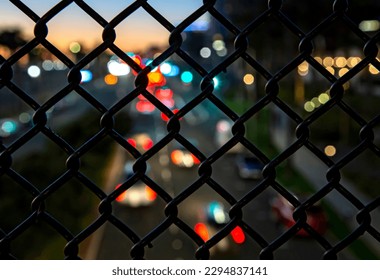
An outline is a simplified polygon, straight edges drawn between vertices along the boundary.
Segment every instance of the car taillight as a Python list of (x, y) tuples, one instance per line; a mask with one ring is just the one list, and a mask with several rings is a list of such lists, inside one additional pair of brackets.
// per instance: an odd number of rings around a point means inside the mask
[(149, 101), (145, 101), (141, 100), (136, 103), (136, 110), (141, 113), (150, 113), (154, 111), (155, 110), (155, 106), (151, 103)]
[[(126, 198), (127, 192), (125, 191), (119, 195), (116, 199), (116, 201), (120, 202), (124, 200)], [(118, 189), (121, 185), (122, 184), (118, 184), (115, 189)]]
[(150, 138), (146, 138), (148, 139), (145, 139), (143, 144), (142, 146), (144, 150), (148, 150), (153, 147), (153, 142)]
[(135, 148), (136, 148), (137, 144), (136, 146), (136, 142), (133, 138), (129, 138), (128, 140), (127, 138), (127, 142), (132, 146)]
[(200, 164), (200, 161), (195, 155), (191, 154), (193, 161), (193, 163), (197, 165)]
[(245, 235), (243, 230), (238, 226), (231, 231), (232, 240), (233, 239), (235, 243), (240, 244), (244, 243), (245, 241)]
[(174, 150), (171, 154), (171, 158), (172, 162), (176, 165), (180, 165), (183, 160), (183, 152), (179, 150)]
[(147, 185), (145, 188), (146, 198), (150, 201), (154, 201), (157, 197), (157, 193), (149, 187)]
[(194, 226), (194, 230), (202, 239), (202, 240), (206, 242), (208, 239), (209, 241), (209, 235), (206, 225), (202, 223), (198, 223)]

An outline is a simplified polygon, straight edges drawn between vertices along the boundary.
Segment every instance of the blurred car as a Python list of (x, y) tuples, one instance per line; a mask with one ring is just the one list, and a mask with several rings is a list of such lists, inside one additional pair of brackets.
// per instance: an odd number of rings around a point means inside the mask
[[(179, 167), (190, 168), (200, 164), (200, 160), (183, 146), (177, 143), (172, 151), (170, 155), (171, 160), (173, 164)], [(196, 141), (191, 139), (189, 140), (195, 147), (196, 145)]]
[[(295, 209), (294, 207), (287, 199), (280, 195), (279, 195), (273, 199), (271, 203), (271, 207), (275, 217), (277, 223), (281, 224), (287, 228), (292, 227), (296, 223), (293, 218), (293, 214)], [(326, 232), (327, 228), (327, 216), (320, 204), (315, 204), (306, 210), (307, 222), (318, 234), (322, 235)], [(297, 236), (305, 237), (310, 235), (303, 228), (297, 232)]]
[(127, 139), (128, 143), (138, 150), (139, 152), (143, 153), (153, 147), (154, 143), (151, 137), (146, 133), (139, 133), (132, 136)]
[[(194, 230), (205, 242), (213, 236), (229, 222), (230, 220), (229, 216), (224, 207), (220, 202), (214, 201), (206, 206), (202, 211), (200, 217), (201, 221), (195, 224)], [(243, 244), (246, 239), (244, 231), (237, 225), (231, 232), (228, 238), (223, 239), (215, 245), (216, 249), (223, 251), (229, 250), (232, 244)]]
[(257, 180), (262, 178), (262, 170), (264, 166), (264, 164), (257, 159), (257, 158), (250, 155), (238, 155), (236, 159), (236, 165), (238, 169), (238, 173), (241, 178), (246, 179), (255, 179)]
[[(139, 181), (122, 193), (116, 198), (116, 201), (121, 204), (126, 205), (130, 207), (137, 207), (148, 206), (152, 204), (156, 200), (157, 196), (156, 192), (144, 183)], [(133, 162), (127, 162), (124, 167), (124, 175), (126, 180), (130, 178), (134, 174), (133, 169)], [(114, 189), (118, 189), (122, 184), (118, 184)], [(147, 171), (149, 173), (149, 165)]]

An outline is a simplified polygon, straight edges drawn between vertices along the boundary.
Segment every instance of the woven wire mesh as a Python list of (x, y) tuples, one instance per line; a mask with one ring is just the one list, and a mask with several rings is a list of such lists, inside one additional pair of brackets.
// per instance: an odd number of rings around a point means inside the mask
[[(337, 0), (330, 4), (330, 11), (323, 19), (306, 33), (291, 19), (286, 9), (286, 1), (269, 1), (263, 13), (253, 17), (241, 28), (218, 10), (218, 1), (207, 1), (190, 15), (175, 26), (147, 1), (134, 1), (110, 21), (105, 19), (85, 1), (61, 1), (40, 17), (22, 1), (13, 0), (9, 1), (34, 22), (34, 38), (17, 50), (8, 58), (0, 57), (1, 88), (6, 89), (28, 106), (34, 113), (31, 127), (9, 144), (1, 144), (1, 176), (9, 179), (29, 194), (31, 206), (29, 213), (14, 228), (0, 229), (0, 252), (2, 259), (17, 258), (12, 252), (12, 244), (34, 225), (44, 223), (65, 240), (64, 255), (66, 259), (77, 259), (80, 245), (84, 243), (105, 224), (111, 224), (133, 244), (130, 251), (131, 258), (140, 259), (145, 258), (145, 250), (152, 245), (169, 228), (175, 226), (196, 245), (195, 258), (209, 259), (211, 250), (237, 226), (241, 227), (247, 237), (261, 248), (258, 258), (271, 259), (279, 248), (289, 241), (302, 229), (324, 249), (323, 257), (329, 259), (338, 258), (338, 254), (366, 233), (379, 244), (380, 234), (374, 225), (370, 215), (380, 206), (380, 197), (374, 197), (368, 202), (363, 202), (341, 183), (341, 170), (366, 151), (380, 157), (380, 149), (375, 143), (375, 128), (379, 126), (380, 114), (367, 120), (345, 101), (345, 85), (370, 65), (380, 71), (380, 63), (377, 58), (380, 31), (369, 35), (361, 30), (349, 15), (349, 1)], [(115, 30), (120, 23), (131, 16), (137, 9), (142, 9), (170, 33), (169, 46), (147, 66), (143, 68), (117, 46)], [(106, 51), (110, 51), (136, 71), (135, 88), (109, 108), (96, 99), (82, 84), (81, 70)], [(102, 42), (76, 63), (48, 40), (48, 23), (71, 5), (78, 7), (102, 28)], [(15, 66), (23, 57), (32, 52), (38, 46), (42, 46), (64, 64), (69, 71), (63, 88), (41, 103), (14, 82)], [(191, 70), (201, 77), (198, 90), (191, 100), (175, 113), (147, 90), (149, 73), (174, 55), (178, 56)], [(81, 159), (106, 138), (112, 138), (113, 142), (135, 159), (134, 174), (117, 189), (108, 194), (81, 171)], [(116, 115), (141, 95), (168, 118), (165, 135), (146, 152), (141, 152), (130, 144), (116, 127)], [(20, 149), (30, 144), (31, 140), (41, 134), (66, 154), (66, 169), (45, 188), (35, 185), (13, 168), (13, 155)], [(132, 225), (125, 223), (113, 213), (113, 203), (118, 196), (139, 180), (150, 186), (165, 203), (164, 219), (144, 235), (135, 233)], [(199, 159), (198, 177), (178, 194), (172, 195), (163, 186), (147, 175), (148, 161), (173, 141), (177, 141)], [(48, 111), (73, 91), (96, 112), (100, 126), (96, 133), (78, 147), (71, 145), (48, 125)], [(232, 136), (225, 144), (207, 156), (181, 132), (181, 120), (206, 99), (232, 122)], [(207, 69), (186, 51), (183, 42), (183, 33), (192, 23), (206, 13), (225, 30), (234, 41), (233, 50), (211, 69)], [(337, 78), (314, 57), (314, 40), (337, 22), (343, 24), (361, 44), (363, 58), (343, 75)], [(180, 218), (178, 207), (200, 188), (208, 188), (229, 204), (229, 222), (206, 242), (188, 224)], [(214, 164), (239, 143), (265, 165), (262, 179), (242, 196), (238, 198), (231, 194), (223, 184), (214, 179)], [(45, 201), (57, 195), (71, 180), (75, 180), (97, 197), (98, 203), (97, 217), (75, 234), (65, 227), (65, 223), (49, 211)], [(294, 207), (295, 224), (272, 240), (264, 236), (253, 226), (246, 222), (247, 213), (242, 213), (247, 204), (254, 202), (267, 189), (272, 189), (287, 199)], [(305, 62), (329, 85), (330, 99), (305, 117), (290, 106), (281, 98), (281, 83)], [(337, 108), (359, 126), (359, 143), (338, 160), (330, 158), (310, 140), (312, 129), (319, 119)], [(265, 82), (262, 95), (248, 104), (249, 108), (241, 114), (234, 111), (215, 92), (214, 78), (221, 73), (228, 72), (237, 61), (242, 61), (256, 72)], [(277, 168), (301, 149), (306, 149), (326, 167), (326, 184), (303, 201), (298, 200), (283, 182), (278, 181)], [(307, 221), (307, 210), (332, 192), (338, 192), (355, 210), (356, 224), (349, 234), (334, 242), (317, 232)], [(297, 40), (299, 47), (295, 56), (274, 72), (258, 61), (250, 51), (254, 46), (249, 37), (259, 29), (273, 20)], [(275, 157), (268, 157), (246, 134), (246, 124), (266, 108), (274, 108), (293, 124), (295, 136)]]

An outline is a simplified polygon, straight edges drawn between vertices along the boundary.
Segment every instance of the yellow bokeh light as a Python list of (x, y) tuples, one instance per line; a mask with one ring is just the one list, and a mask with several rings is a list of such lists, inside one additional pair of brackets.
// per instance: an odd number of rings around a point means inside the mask
[(223, 40), (215, 40), (212, 44), (212, 46), (216, 51), (220, 51), (224, 49), (225, 48), (225, 44)]
[(244, 74), (243, 80), (246, 85), (251, 85), (253, 84), (255, 80), (253, 75), (251, 74), (246, 74), (245, 76)]
[(76, 54), (80, 52), (81, 50), (81, 45), (77, 42), (72, 42), (71, 44), (70, 42), (69, 48), (72, 53)]
[(339, 68), (342, 68), (346, 66), (347, 64), (347, 59), (344, 57), (336, 57), (335, 60), (335, 66)]
[(333, 75), (335, 75), (335, 69), (333, 67), (329, 66), (330, 67), (326, 67), (327, 72), (328, 71)]
[(340, 69), (338, 73), (339, 77), (341, 77), (346, 74), (349, 70), (347, 68), (344, 68)]
[(164, 79), (163, 75), (161, 73), (157, 72), (151, 72), (149, 73), (148, 74), (148, 78), (150, 83), (153, 84), (159, 84), (163, 83)]
[(311, 101), (315, 108), (317, 108), (322, 104), (318, 101), (320, 100), (316, 97), (313, 97)]
[(370, 66), (369, 64), (369, 71), (372, 75), (376, 75), (380, 73), (380, 71), (375, 67), (371, 64)]
[(315, 108), (314, 104), (310, 101), (307, 101), (304, 105), (304, 107), (305, 111), (310, 112), (312, 112)]
[(321, 93), (318, 98), (318, 99), (321, 104), (325, 104), (326, 103), (330, 100), (330, 96), (326, 93)]
[(352, 68), (356, 66), (361, 60), (361, 58), (357, 57), (349, 57), (347, 60), (347, 66), (350, 68)]
[(309, 64), (305, 61), (301, 63), (298, 67), (299, 70), (303, 72), (307, 71), (309, 67)]
[(323, 64), (323, 61), (321, 57), (314, 57), (314, 58), (318, 63)]
[(309, 70), (309, 64), (305, 61), (301, 63), (298, 67), (298, 74), (301, 76), (306, 76), (308, 74)]
[(326, 67), (330, 67), (334, 65), (334, 59), (331, 57), (325, 57), (323, 60), (323, 65)]
[(113, 85), (117, 84), (118, 80), (119, 79), (115, 76), (111, 74), (107, 74), (104, 78), (104, 82), (108, 85)]
[(333, 146), (331, 145), (329, 145), (325, 147), (324, 151), (327, 156), (331, 157), (335, 155), (336, 153), (336, 148)]

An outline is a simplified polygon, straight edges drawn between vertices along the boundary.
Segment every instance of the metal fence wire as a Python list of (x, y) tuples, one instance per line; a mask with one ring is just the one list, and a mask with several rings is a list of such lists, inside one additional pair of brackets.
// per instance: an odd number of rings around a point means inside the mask
[[(380, 117), (379, 113), (368, 121), (345, 101), (345, 85), (370, 65), (380, 71), (380, 63), (377, 58), (380, 32), (365, 33), (349, 15), (349, 0), (334, 0), (329, 13), (306, 34), (290, 17), (284, 7), (287, 1), (269, 0), (266, 9), (259, 15), (251, 18), (242, 29), (219, 11), (216, 0), (204, 0), (200, 7), (176, 26), (171, 23), (146, 0), (135, 1), (108, 21), (90, 6), (91, 1), (73, 0), (62, 0), (40, 17), (22, 1), (10, 0), (11, 3), (34, 22), (34, 37), (7, 58), (1, 57), (0, 77), (1, 89), (6, 89), (33, 110), (32, 126), (10, 144), (1, 143), (0, 176), (13, 181), (20, 190), (26, 191), (32, 196), (30, 213), (11, 229), (0, 228), (0, 254), (3, 259), (17, 258), (12, 251), (12, 245), (37, 222), (47, 224), (57, 234), (65, 239), (64, 255), (66, 259), (79, 259), (79, 246), (105, 224), (110, 223), (134, 244), (129, 252), (132, 259), (144, 259), (146, 249), (152, 245), (169, 227), (174, 226), (194, 242), (197, 248), (194, 252), (195, 259), (208, 259), (213, 248), (237, 226), (242, 228), (246, 236), (262, 249), (257, 258), (273, 260), (276, 250), (293, 238), (302, 229), (324, 249), (323, 259), (338, 259), (338, 254), (364, 235), (370, 235), (377, 245), (380, 240), (380, 232), (374, 225), (372, 213), (380, 208), (380, 197), (372, 197), (369, 202), (364, 202), (354, 195), (341, 181), (341, 170), (365, 152), (380, 157), (380, 149), (375, 143), (376, 136), (375, 128), (379, 127)], [(115, 30), (121, 22), (130, 17), (137, 9), (142, 9), (170, 33), (168, 47), (146, 67), (142, 68), (115, 44), (116, 36)], [(134, 89), (109, 108), (97, 100), (81, 83), (81, 70), (106, 51), (111, 51), (137, 73)], [(71, 5), (75, 5), (92, 18), (94, 24), (102, 27), (102, 42), (76, 63), (48, 41), (48, 23)], [(38, 46), (42, 46), (61, 61), (69, 70), (65, 86), (45, 102), (41, 103), (14, 82), (14, 67), (26, 55), (32, 52)], [(169, 118), (166, 135), (144, 154), (134, 148), (115, 127), (115, 115), (141, 95), (152, 103), (155, 107)], [(198, 91), (191, 100), (175, 113), (147, 90), (149, 72), (174, 55), (180, 57), (191, 69), (202, 77)], [(94, 183), (81, 170), (81, 158), (106, 138), (112, 138), (113, 142), (135, 158), (134, 173), (120, 188), (108, 193)], [(100, 128), (89, 140), (75, 148), (48, 126), (48, 111), (71, 92), (75, 92), (100, 114)], [(36, 136), (41, 134), (66, 153), (66, 170), (53, 182), (42, 190), (13, 168), (15, 153), (30, 142)], [(173, 140), (179, 142), (199, 159), (198, 178), (178, 194), (173, 196), (162, 186), (146, 174), (148, 161)], [(118, 196), (139, 180), (146, 182), (166, 204), (163, 211), (166, 218), (142, 237), (135, 233), (132, 226), (119, 219), (113, 212), (113, 203)], [(221, 147), (208, 157), (181, 133), (181, 119), (206, 99), (233, 122), (232, 137)], [(186, 28), (206, 13), (234, 38), (233, 51), (223, 58), (217, 66), (207, 70), (183, 48), (183, 35)], [(230, 204), (229, 222), (207, 241), (202, 240), (188, 224), (180, 218), (178, 207), (190, 196), (200, 188), (209, 188)], [(222, 184), (213, 179), (213, 164), (239, 143), (252, 153), (265, 165), (260, 182), (237, 200)], [(313, 56), (314, 40), (337, 22), (344, 25), (362, 46), (363, 58), (343, 75), (337, 78)], [(98, 216), (77, 234), (73, 234), (45, 205), (47, 199), (55, 196), (73, 178), (98, 197)], [(246, 111), (240, 115), (215, 94), (213, 78), (226, 71), (231, 71), (231, 65), (241, 59), (248, 65), (266, 82), (263, 95), (251, 103)], [(281, 82), (293, 73), (304, 61), (329, 84), (330, 99), (305, 117), (294, 110), (280, 97)], [(293, 215), (295, 224), (272, 240), (260, 234), (255, 227), (245, 222), (244, 208), (270, 187), (287, 199), (295, 208)], [(306, 149), (326, 167), (326, 184), (304, 201), (297, 200), (287, 186), (278, 181), (277, 168), (300, 149)], [(285, 63), (281, 69), (273, 73), (259, 62), (249, 51), (253, 46), (248, 37), (270, 21), (274, 21), (298, 40), (299, 46), (296, 56)], [(307, 221), (307, 210), (332, 192), (336, 192), (355, 208), (356, 224), (349, 234), (332, 242), (317, 232)], [(316, 123), (324, 116), (338, 109), (360, 127), (359, 143), (338, 160), (329, 157), (309, 139)], [(246, 136), (246, 123), (269, 106), (274, 107), (289, 119), (294, 128), (295, 137), (287, 147), (271, 158)], [(373, 182), (373, 187), (378, 189), (378, 182)]]

